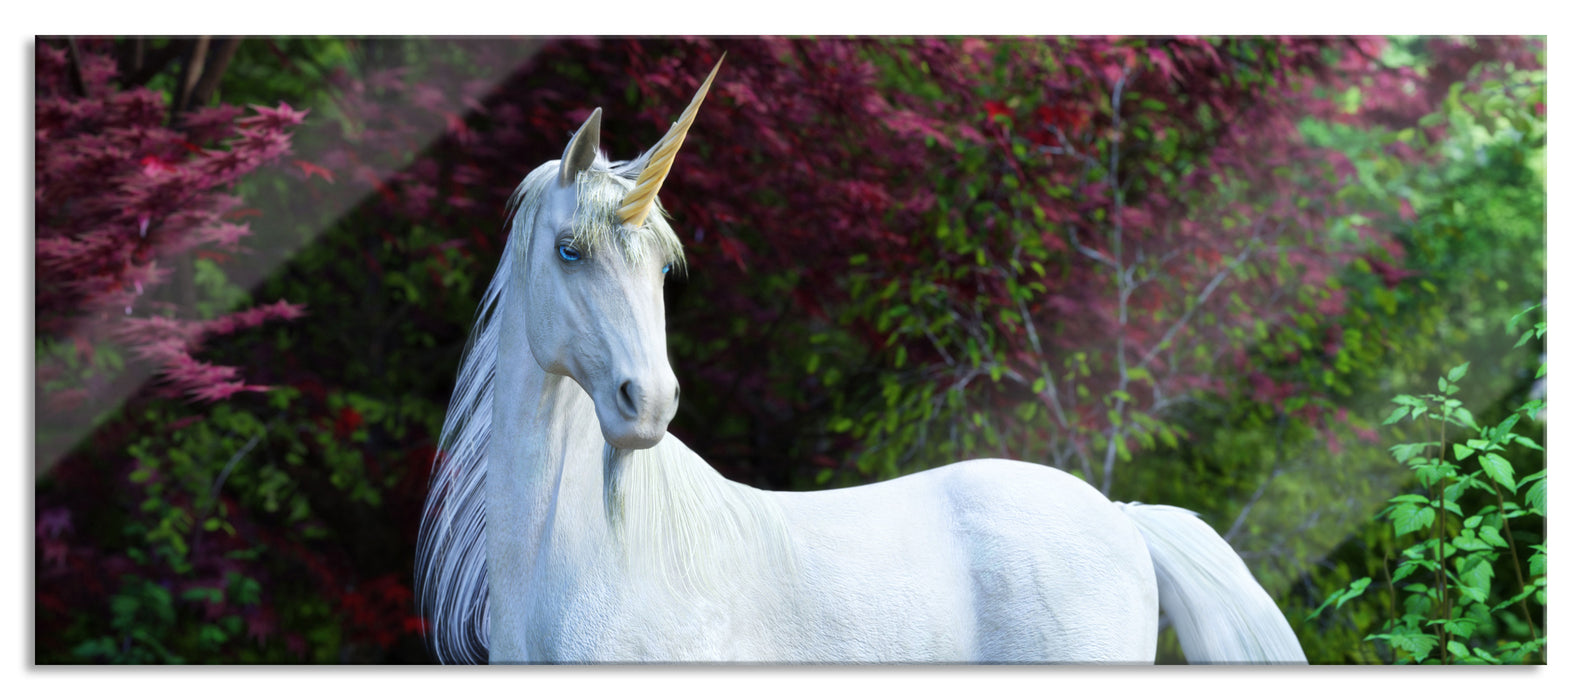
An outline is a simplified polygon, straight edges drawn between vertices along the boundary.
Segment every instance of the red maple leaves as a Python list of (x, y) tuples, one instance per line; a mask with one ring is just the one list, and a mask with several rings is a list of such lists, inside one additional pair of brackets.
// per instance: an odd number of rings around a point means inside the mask
[[(164, 127), (166, 112), (161, 95), (143, 88), (119, 92), (111, 82), (113, 63), (102, 52), (109, 46), (86, 41), (83, 62), (87, 96), (75, 94), (64, 77), (69, 68), (63, 50), (40, 41), (36, 101), (36, 306), (39, 331), (81, 346), (113, 339), (128, 344), (134, 355), (152, 363), (170, 391), (207, 402), (263, 387), (242, 382), (235, 368), (215, 366), (192, 357), (205, 336), (229, 333), (273, 319), (296, 319), (302, 309), (282, 302), (204, 321), (177, 319), (175, 306), (155, 293), (169, 280), (173, 258), (202, 245), (234, 252), (251, 230), (231, 220), (241, 203), (227, 191), (237, 178), (283, 156), (291, 148), (288, 128), (300, 125), (307, 113), (282, 104), (272, 108), (254, 106), (251, 116), (230, 105), (200, 109), (182, 116), (183, 132)], [(59, 388), (46, 397), (45, 408), (70, 409), (104, 382), (90, 382), (87, 386)], [(66, 377), (57, 357), (40, 356), (40, 376)]]
[(329, 183), (334, 183), (334, 178), (332, 173), (328, 169), (301, 159), (291, 161), (294, 165), (298, 166), (305, 178), (310, 178), (316, 176)]

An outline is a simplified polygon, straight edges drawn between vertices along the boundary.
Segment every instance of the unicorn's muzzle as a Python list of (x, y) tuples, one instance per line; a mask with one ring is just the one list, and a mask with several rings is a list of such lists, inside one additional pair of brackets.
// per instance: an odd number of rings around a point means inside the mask
[(673, 374), (667, 369), (644, 378), (625, 378), (616, 382), (609, 404), (614, 410), (599, 410), (601, 430), (605, 439), (611, 446), (622, 449), (646, 449), (654, 446), (662, 439), (679, 406), (679, 386)]

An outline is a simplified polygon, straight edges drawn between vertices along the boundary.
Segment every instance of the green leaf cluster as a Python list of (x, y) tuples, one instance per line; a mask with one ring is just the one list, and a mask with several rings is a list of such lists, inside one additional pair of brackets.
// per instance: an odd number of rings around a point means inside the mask
[[(1494, 425), (1480, 425), (1456, 396), (1471, 364), (1462, 362), (1438, 378), (1438, 392), (1394, 397), (1395, 408), (1381, 424), (1422, 423), (1428, 430), (1427, 441), (1395, 444), (1389, 451), (1396, 461), (1416, 474), (1414, 491), (1391, 498), (1377, 518), (1390, 523), (1394, 546), (1404, 545), (1398, 555), (1384, 554), (1395, 562), (1392, 575), (1377, 585), (1367, 576), (1330, 595), (1306, 619), (1312, 620), (1378, 587), (1386, 588), (1392, 613), (1367, 639), (1387, 645), (1401, 663), (1543, 663), (1547, 640), (1543, 624), (1547, 590), (1546, 541), (1541, 522), (1547, 513), (1545, 467), (1518, 480), (1515, 466), (1506, 455), (1517, 449), (1543, 452), (1542, 444), (1517, 430), (1545, 410), (1546, 398), (1539, 397)], [(1518, 345), (1542, 333), (1525, 334)]]

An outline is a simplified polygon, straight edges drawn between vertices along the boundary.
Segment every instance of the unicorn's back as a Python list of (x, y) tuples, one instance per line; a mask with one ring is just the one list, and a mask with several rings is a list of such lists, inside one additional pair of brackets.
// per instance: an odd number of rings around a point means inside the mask
[(1150, 662), (1154, 655), (1158, 613), (1153, 570), (1143, 537), (1121, 511), (1085, 482), (1048, 467), (1006, 460), (988, 459), (962, 462), (866, 486), (815, 492), (765, 494), (781, 502), (795, 544), (801, 582), (818, 593), (805, 609), (826, 627), (831, 660), (908, 662)]

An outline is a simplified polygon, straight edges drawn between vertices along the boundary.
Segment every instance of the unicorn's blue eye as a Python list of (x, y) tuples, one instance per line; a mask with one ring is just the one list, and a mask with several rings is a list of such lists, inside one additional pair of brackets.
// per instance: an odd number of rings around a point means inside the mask
[(562, 260), (569, 262), (575, 262), (581, 258), (581, 253), (574, 248), (568, 245), (559, 245), (558, 252)]
[(662, 275), (668, 275), (670, 272), (672, 267), (671, 264), (666, 264), (661, 271)]

